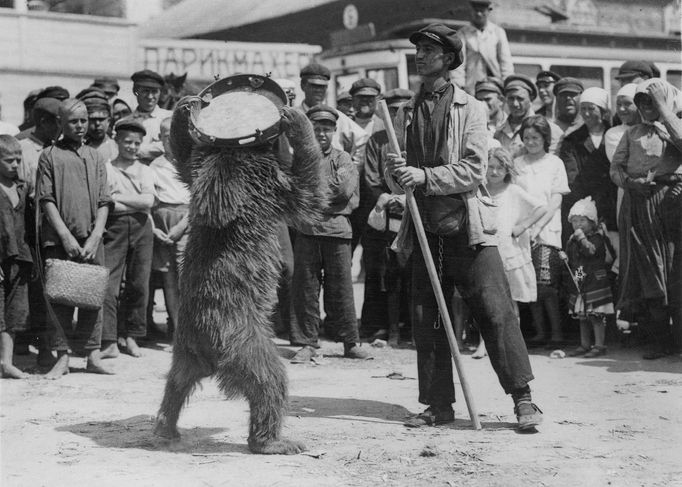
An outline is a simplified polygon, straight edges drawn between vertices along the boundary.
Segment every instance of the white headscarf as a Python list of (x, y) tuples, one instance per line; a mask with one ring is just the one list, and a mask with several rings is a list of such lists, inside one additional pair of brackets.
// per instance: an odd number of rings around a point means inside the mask
[(598, 215), (596, 206), (590, 195), (580, 200), (575, 203), (571, 208), (569, 212), (568, 218), (569, 222), (573, 216), (583, 216), (594, 222), (596, 225), (598, 222)]
[(591, 87), (584, 90), (580, 95), (580, 103), (584, 103), (587, 102), (592, 103), (608, 112), (609, 110), (609, 95), (607, 91), (601, 88), (595, 87)]
[(621, 88), (617, 93), (617, 97), (621, 96), (625, 96), (634, 99), (635, 94), (638, 86), (638, 84), (634, 83), (629, 83), (625, 85), (621, 87)]

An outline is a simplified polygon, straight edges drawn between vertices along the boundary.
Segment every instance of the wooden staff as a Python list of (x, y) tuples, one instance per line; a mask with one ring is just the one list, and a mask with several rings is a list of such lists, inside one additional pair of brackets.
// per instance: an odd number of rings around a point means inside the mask
[[(437, 272), (429, 246), (412, 188), (405, 188), (407, 206), (411, 216), (431, 283), (451, 351), (453, 360), (458, 374), (465, 399), (470, 417), (475, 429), (480, 430), (481, 426), (467, 379), (465, 374), (460, 352), (455, 336)], [(401, 153), (390, 115), (385, 100), (380, 100), (378, 104), (378, 111), (388, 134), (390, 150), (394, 153), (400, 155)]]

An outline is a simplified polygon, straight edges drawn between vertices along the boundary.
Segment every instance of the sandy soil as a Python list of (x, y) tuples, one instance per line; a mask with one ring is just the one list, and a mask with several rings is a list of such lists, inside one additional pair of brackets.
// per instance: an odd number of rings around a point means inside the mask
[[(545, 355), (533, 355), (535, 400), (545, 412), (545, 422), (534, 435), (517, 433), (510, 398), (504, 396), (487, 361), (465, 357), (466, 369), (484, 430), (473, 431), (462, 395), (456, 405), (457, 422), (454, 426), (411, 430), (400, 425), (406, 414), (418, 411), (415, 354), (412, 349), (373, 349), (375, 360), (355, 363), (341, 358), (341, 346), (327, 341), (322, 348), (325, 355), (320, 365), (287, 365), (290, 379), (290, 410), (284, 434), (307, 443), (309, 454), (293, 456), (255, 456), (246, 449), (248, 406), (243, 400), (225, 401), (211, 380), (205, 381), (184, 410), (180, 423), (183, 439), (174, 445), (151, 435), (152, 420), (159, 403), (171, 355), (167, 344), (151, 342), (139, 360), (125, 355), (112, 361), (118, 375), (101, 377), (83, 373), (84, 359), (73, 359), (71, 374), (57, 381), (47, 381), (37, 375), (26, 381), (1, 380), (2, 486), (320, 486), (446, 486), (465, 485), (514, 486), (518, 485), (645, 486), (682, 485), (682, 427), (679, 413), (682, 402), (682, 360), (676, 357), (645, 363), (634, 349), (613, 349), (602, 359), (552, 359)], [(278, 340), (284, 361), (295, 350)], [(387, 379), (390, 372), (401, 372), (406, 380)], [(30, 365), (35, 357), (25, 357), (19, 364)]]

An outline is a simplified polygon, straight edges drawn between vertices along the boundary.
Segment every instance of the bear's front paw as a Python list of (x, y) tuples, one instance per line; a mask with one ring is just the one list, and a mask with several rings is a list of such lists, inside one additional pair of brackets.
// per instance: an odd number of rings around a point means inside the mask
[(312, 133), (312, 125), (306, 116), (300, 110), (287, 106), (282, 107), (281, 116), (281, 122), (284, 133), (291, 142), (294, 143), (306, 136), (308, 132)]

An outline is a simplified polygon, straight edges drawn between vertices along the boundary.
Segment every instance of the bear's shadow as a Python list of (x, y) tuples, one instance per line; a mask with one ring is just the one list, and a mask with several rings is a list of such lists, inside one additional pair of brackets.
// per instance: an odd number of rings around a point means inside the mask
[(153, 432), (155, 420), (153, 416), (145, 415), (139, 415), (128, 418), (112, 421), (91, 421), (56, 428), (57, 431), (68, 432), (88, 438), (101, 447), (107, 448), (138, 449), (153, 451), (166, 451), (174, 453), (209, 454), (224, 454), (228, 453), (243, 454), (250, 454), (245, 441), (241, 443), (231, 443), (220, 438), (219, 433), (224, 432), (227, 428), (207, 428), (203, 427), (187, 428), (178, 428), (182, 438), (173, 441), (156, 436)]

